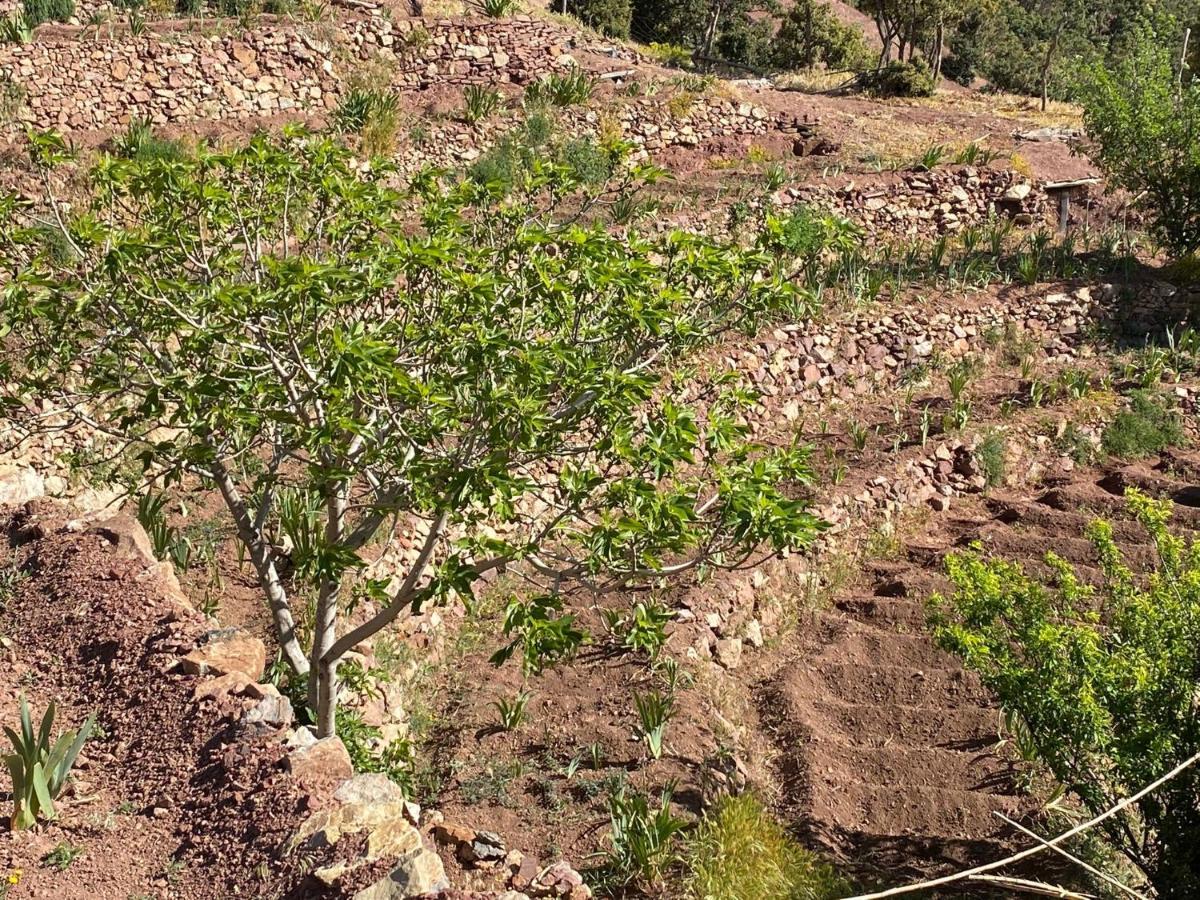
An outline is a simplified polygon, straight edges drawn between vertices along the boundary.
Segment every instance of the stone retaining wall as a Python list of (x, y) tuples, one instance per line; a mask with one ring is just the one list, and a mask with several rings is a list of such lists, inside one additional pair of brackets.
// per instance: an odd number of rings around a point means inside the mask
[[(282, 115), (298, 118), (331, 112), (355, 74), (373, 66), (400, 92), (473, 84), (525, 84), (552, 71), (562, 71), (578, 62), (570, 51), (604, 52), (618, 69), (623, 63), (621, 48), (587, 44), (587, 38), (552, 22), (525, 17), (508, 20), (398, 20), (375, 17), (348, 19), (332, 30), (264, 19), (252, 30), (189, 31), (179, 23), (137, 36), (96, 37), (92, 29), (52, 27), (42, 29), (33, 44), (0, 48), (0, 71), (24, 87), (26, 108), (19, 117), (37, 126), (65, 131), (119, 129), (137, 116), (158, 124), (254, 119)], [(626, 137), (649, 150), (732, 134), (757, 134), (792, 124), (776, 122), (753, 104), (704, 94), (681, 111), (660, 99), (631, 99), (617, 114)], [(596, 114), (580, 108), (565, 111), (579, 125)], [(431, 161), (452, 163), (471, 156), (463, 145), (455, 158)]]
[(869, 233), (882, 232), (892, 237), (934, 237), (984, 223), (993, 214), (1011, 217), (1019, 225), (1027, 226), (1044, 220), (1048, 207), (1045, 192), (1014, 171), (968, 166), (951, 166), (929, 171), (903, 173), (892, 185), (859, 186), (853, 179), (839, 186), (816, 184), (782, 190), (777, 198), (782, 204), (805, 203), (831, 210), (862, 225)]

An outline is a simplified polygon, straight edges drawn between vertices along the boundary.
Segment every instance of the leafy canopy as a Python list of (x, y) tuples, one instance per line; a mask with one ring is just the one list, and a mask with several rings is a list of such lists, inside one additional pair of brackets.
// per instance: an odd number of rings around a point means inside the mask
[[(291, 128), (231, 149), (203, 148), (188, 158), (102, 158), (93, 171), (94, 201), (71, 215), (48, 198), (71, 252), (48, 254), (39, 235), (47, 214), (11, 197), (0, 203), (0, 256), (11, 275), (0, 302), (0, 323), (15, 351), (4, 360), (4, 400), (14, 414), (38, 397), (96, 425), (162, 483), (195, 475), (220, 490), (271, 608), (284, 657), (297, 674), (309, 673), (311, 700), (330, 734), (337, 659), (406, 611), (463, 596), (483, 574), (511, 566), (541, 595), (554, 596), (572, 584), (613, 587), (709, 565), (738, 566), (760, 548), (773, 553), (808, 543), (822, 528), (790, 488), (809, 479), (806, 452), (794, 446), (768, 450), (749, 441), (742, 408), (754, 398), (715, 381), (698, 403), (684, 403), (681, 386), (665, 377), (684, 355), (737, 328), (752, 329), (769, 317), (804, 315), (811, 300), (763, 242), (742, 243), (678, 231), (644, 234), (603, 228), (597, 213), (655, 175), (652, 169), (620, 166), (614, 178), (586, 185), (570, 166), (524, 155), (502, 183), (427, 171), (405, 190), (386, 162), (360, 163), (332, 139)], [(60, 138), (36, 137), (34, 159), (47, 168), (66, 156)], [(354, 629), (341, 626), (350, 605), (359, 606)]]
[[(1128, 505), (1152, 538), (1158, 561), (1143, 577), (1128, 568), (1108, 522), (1097, 521), (1087, 530), (1098, 556), (1103, 584), (1090, 588), (1062, 558), (1050, 552), (1045, 559), (1055, 578), (1052, 588), (1030, 577), (1016, 563), (983, 558), (976, 550), (947, 558), (947, 569), (956, 591), (951, 599), (934, 598), (934, 625), (940, 644), (963, 658), (1022, 725), (1033, 752), (1065, 790), (1096, 815), (1152, 782), (1200, 750), (1200, 720), (1195, 699), (1200, 676), (1200, 543), (1186, 543), (1166, 529), (1173, 506), (1127, 490)], [(1126, 811), (1103, 823), (1106, 840), (1140, 869), (1162, 898), (1194, 897), (1200, 889), (1200, 799), (1198, 774), (1191, 768)]]
[(1200, 250), (1200, 81), (1190, 72), (1180, 73), (1175, 69), (1180, 50), (1166, 36), (1175, 32), (1170, 20), (1154, 25), (1143, 23), (1130, 40), (1130, 50), (1114, 64), (1094, 66), (1084, 72), (1079, 88), (1087, 133), (1094, 143), (1088, 153), (1104, 172), (1110, 187), (1122, 188), (1134, 195), (1144, 196), (1151, 213), (1151, 229), (1167, 249), (1180, 257)]

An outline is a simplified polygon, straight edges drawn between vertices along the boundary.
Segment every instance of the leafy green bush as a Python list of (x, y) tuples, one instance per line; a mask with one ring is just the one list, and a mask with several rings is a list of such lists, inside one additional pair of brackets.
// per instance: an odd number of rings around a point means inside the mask
[(1186, 438), (1179, 415), (1169, 405), (1163, 395), (1147, 390), (1131, 393), (1129, 406), (1117, 413), (1102, 435), (1101, 448), (1106, 454), (1125, 459), (1134, 459), (1154, 454), (1171, 447), (1181, 445)]
[(67, 778), (94, 725), (95, 714), (88, 717), (79, 729), (66, 731), (51, 743), (56, 708), (53, 702), (48, 706), (38, 729), (34, 729), (31, 712), (24, 695), (20, 700), (20, 733), (6, 726), (4, 730), (15, 751), (3, 757), (11, 776), (14, 811), (9, 824), (13, 831), (34, 826), (40, 816), (53, 819), (56, 815), (54, 802), (66, 784)]
[(74, 0), (22, 0), (22, 9), (25, 22), (29, 28), (35, 28), (39, 25), (46, 22), (66, 22), (75, 14), (75, 7)]
[(867, 66), (873, 56), (860, 31), (839, 21), (829, 6), (819, 0), (797, 0), (782, 20), (772, 46), (772, 60), (777, 67), (788, 70), (806, 69), (821, 64), (832, 70), (844, 70), (857, 71)]
[(632, 8), (630, 0), (570, 0), (567, 6), (567, 11), (585, 25), (601, 32), (608, 37), (621, 38), (628, 38), (630, 34)]
[[(1200, 545), (1171, 535), (1166, 527), (1173, 505), (1127, 490), (1129, 507), (1154, 541), (1158, 561), (1151, 572), (1132, 572), (1114, 540), (1112, 526), (1102, 520), (1091, 524), (1087, 533), (1098, 554), (1103, 583), (1089, 588), (1063, 559), (1050, 552), (1045, 559), (1055, 576), (1052, 586), (1032, 579), (1016, 563), (983, 557), (977, 549), (948, 557), (946, 566), (955, 590), (951, 599), (933, 598), (932, 620), (937, 641), (979, 675), (1023, 731), (1022, 741), (1061, 786), (1096, 815), (1151, 783), (1200, 750), (1200, 719), (1195, 701), (1200, 675)], [(1097, 825), (1107, 842), (1143, 872), (1159, 898), (1188, 898), (1200, 895), (1200, 773), (1193, 767), (1135, 804), (1136, 810)]]
[(934, 85), (933, 78), (928, 66), (921, 58), (911, 61), (892, 60), (879, 69), (864, 73), (861, 77), (860, 84), (866, 92), (881, 98), (900, 97), (925, 97), (933, 95)]
[(790, 900), (817, 900), (843, 896), (848, 886), (831, 867), (803, 848), (776, 822), (753, 794), (742, 794), (724, 798), (708, 812), (687, 840), (684, 858), (686, 868), (685, 885), (688, 897), (698, 900), (759, 900), (764, 897)]
[(1079, 98), (1084, 108), (1084, 125), (1091, 140), (1087, 152), (1106, 175), (1109, 188), (1124, 188), (1134, 195), (1144, 195), (1153, 214), (1152, 227), (1157, 237), (1176, 255), (1183, 256), (1200, 250), (1200, 109), (1200, 78), (1190, 72), (1180, 76), (1175, 67), (1179, 51), (1152, 27), (1144, 24), (1137, 32), (1130, 51), (1116, 62), (1087, 68), (1079, 83)]

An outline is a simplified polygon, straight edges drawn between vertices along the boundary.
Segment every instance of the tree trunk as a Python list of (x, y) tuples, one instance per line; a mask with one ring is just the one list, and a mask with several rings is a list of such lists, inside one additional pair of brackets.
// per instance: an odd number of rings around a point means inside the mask
[(275, 566), (271, 551), (254, 525), (243, 500), (226, 467), (218, 459), (210, 467), (210, 472), (234, 520), (242, 542), (246, 547), (264, 593), (268, 599), (277, 638), (285, 659), (294, 673), (302, 677), (308, 674), (310, 666), (296, 635), (295, 625), (287, 595)]
[(879, 63), (879, 69), (885, 66), (890, 62), (891, 56), (893, 33), (888, 27), (885, 20), (882, 17), (876, 16), (875, 21), (882, 45)]
[(336, 734), (337, 686), (337, 658), (323, 658), (316, 664), (318, 693), (315, 709), (317, 717), (317, 738), (323, 738)]
[(936, 24), (935, 32), (935, 36), (932, 60), (932, 71), (934, 86), (936, 87), (941, 78), (942, 60), (944, 49), (945, 27), (944, 22), (940, 21)]
[(713, 5), (712, 15), (704, 37), (702, 53), (707, 65), (712, 56), (712, 51), (720, 21), (724, 13), (724, 3), (717, 3)]
[[(333, 714), (332, 707), (336, 702), (336, 690), (327, 703), (323, 698), (325, 691), (320, 683), (325, 673), (321, 663), (337, 637), (337, 622), (341, 589), (341, 574), (336, 578), (324, 578), (319, 588), (315, 614), (308, 680), (308, 701), (311, 709), (318, 710), (324, 705), (330, 705), (330, 719)], [(336, 547), (342, 545), (344, 536), (345, 516), (348, 499), (346, 485), (335, 485), (326, 498), (326, 521), (324, 541), (327, 547)]]
[(1043, 60), (1040, 72), (1041, 92), (1041, 111), (1046, 111), (1048, 104), (1048, 81), (1054, 55), (1056, 53), (1061, 34), (1065, 26), (1065, 13), (1056, 28), (1051, 39), (1047, 45), (1046, 53)]

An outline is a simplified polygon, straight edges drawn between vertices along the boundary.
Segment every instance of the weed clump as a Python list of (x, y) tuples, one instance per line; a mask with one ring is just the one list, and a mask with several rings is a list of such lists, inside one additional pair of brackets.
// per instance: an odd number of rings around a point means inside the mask
[(1101, 447), (1105, 453), (1119, 458), (1132, 459), (1153, 455), (1165, 449), (1183, 444), (1186, 438), (1179, 415), (1170, 406), (1162, 395), (1142, 389), (1131, 394), (1129, 407), (1117, 414), (1102, 436)]

